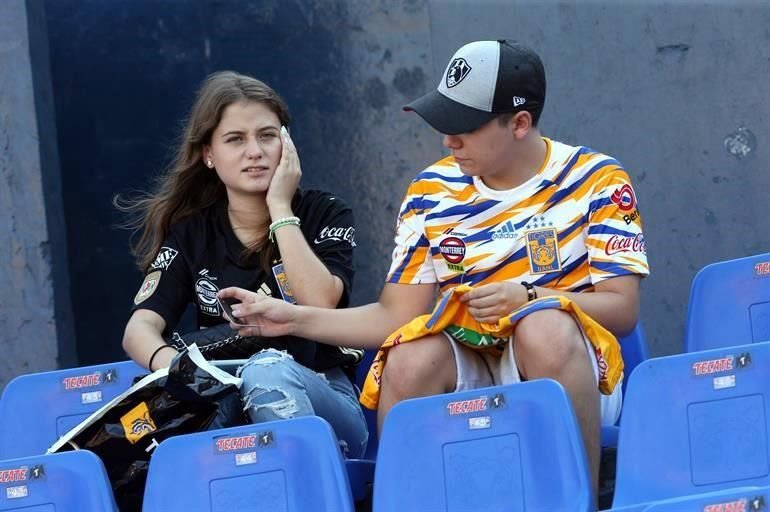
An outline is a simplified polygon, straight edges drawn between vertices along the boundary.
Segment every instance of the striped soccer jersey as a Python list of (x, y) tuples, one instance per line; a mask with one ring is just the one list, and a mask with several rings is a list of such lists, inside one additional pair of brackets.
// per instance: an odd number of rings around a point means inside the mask
[(539, 286), (574, 292), (590, 290), (600, 281), (620, 275), (649, 273), (639, 211), (629, 177), (617, 160), (585, 147), (575, 147), (544, 138), (548, 148), (545, 164), (534, 177), (514, 189), (501, 191), (487, 188), (481, 179), (464, 175), (452, 156), (442, 159), (420, 173), (410, 185), (401, 208), (388, 282), (403, 284), (438, 283), (443, 292), (462, 283), (476, 286), (502, 280), (527, 281)]

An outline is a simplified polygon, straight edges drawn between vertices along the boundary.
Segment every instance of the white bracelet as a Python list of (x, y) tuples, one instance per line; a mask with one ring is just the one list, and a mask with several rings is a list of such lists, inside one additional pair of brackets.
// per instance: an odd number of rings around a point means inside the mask
[(274, 240), (274, 232), (279, 228), (283, 226), (289, 225), (293, 225), (300, 226), (300, 221), (299, 217), (292, 216), (290, 217), (286, 217), (280, 218), (271, 223), (269, 227), (269, 240), (272, 241)]

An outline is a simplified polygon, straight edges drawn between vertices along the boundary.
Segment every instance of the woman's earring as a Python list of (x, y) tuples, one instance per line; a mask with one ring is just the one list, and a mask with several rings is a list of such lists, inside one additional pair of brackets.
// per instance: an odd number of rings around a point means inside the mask
[(207, 159), (206, 163), (209, 168), (211, 168), (213, 167), (213, 163), (211, 159)]

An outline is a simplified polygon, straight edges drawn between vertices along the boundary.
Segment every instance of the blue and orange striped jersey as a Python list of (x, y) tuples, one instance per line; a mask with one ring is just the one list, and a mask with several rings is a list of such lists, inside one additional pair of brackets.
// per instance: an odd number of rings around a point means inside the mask
[(573, 292), (590, 291), (596, 283), (612, 277), (631, 274), (645, 275), (649, 274), (639, 209), (629, 176), (617, 160), (585, 147), (575, 147), (544, 138), (548, 148), (546, 160), (536, 175), (515, 189), (501, 191), (489, 189), (480, 178), (463, 175), (453, 157), (442, 159), (421, 172), (410, 185), (401, 208), (388, 282), (401, 284), (438, 283), (443, 293), (461, 283), (476, 286), (502, 280), (527, 281), (537, 286)]

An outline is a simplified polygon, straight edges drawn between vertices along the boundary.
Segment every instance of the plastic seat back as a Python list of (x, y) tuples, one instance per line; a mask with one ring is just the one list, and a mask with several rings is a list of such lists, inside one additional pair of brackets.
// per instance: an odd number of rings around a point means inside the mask
[(0, 459), (4, 459), (44, 454), (49, 446), (92, 413), (131, 386), (135, 377), (149, 372), (131, 361), (120, 362), (24, 375), (14, 378), (4, 389), (0, 403)]
[(592, 510), (593, 498), (584, 448), (572, 406), (562, 386), (555, 381), (542, 379), (512, 385), (486, 388), (402, 401), (393, 407), (386, 418), (379, 447), (374, 483), (374, 512), (415, 510), (460, 512), (495, 510), (518, 511), (566, 510), (575, 511)]
[(638, 365), (649, 358), (647, 342), (641, 322), (639, 322), (630, 334), (620, 339), (621, 350), (624, 363), (624, 371), (623, 392), (625, 393), (630, 376)]
[(715, 263), (706, 266), (696, 274), (691, 287), (686, 325), (685, 346), (688, 352), (767, 341), (770, 341), (770, 252), (758, 255)]
[(770, 389), (770, 342), (715, 350), (650, 359), (636, 367), (630, 380), (623, 411), (622, 427), (619, 434), (616, 484), (613, 505), (619, 507), (744, 486), (770, 486), (770, 445), (768, 441), (768, 412), (766, 406)]
[(99, 458), (91, 452), (85, 450), (5, 460), (0, 462), (0, 484), (3, 488), (0, 492), (0, 511), (43, 512), (99, 511), (104, 512), (118, 511), (104, 466)]
[(197, 433), (169, 438), (160, 444), (151, 457), (143, 505), (143, 512), (205, 511), (226, 512), (238, 510), (284, 512), (324, 511), (333, 512), (353, 512), (353, 503), (347, 475), (337, 440), (329, 424), (319, 417), (301, 417), (292, 419)]

